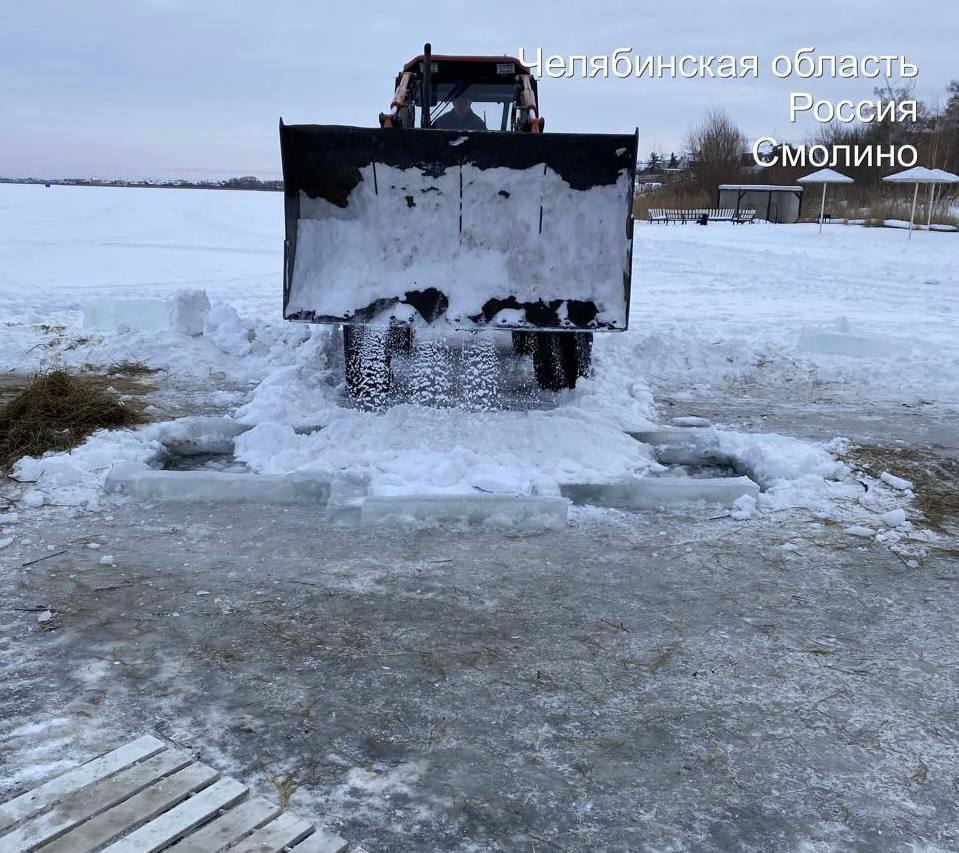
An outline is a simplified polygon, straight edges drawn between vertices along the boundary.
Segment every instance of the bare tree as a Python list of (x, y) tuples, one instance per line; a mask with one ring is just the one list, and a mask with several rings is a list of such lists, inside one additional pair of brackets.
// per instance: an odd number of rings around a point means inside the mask
[(747, 139), (724, 110), (714, 110), (709, 112), (704, 120), (689, 132), (686, 142), (686, 148), (689, 153), (689, 168), (697, 188), (714, 196), (721, 183), (735, 182), (741, 179), (743, 174), (743, 155), (747, 147)]

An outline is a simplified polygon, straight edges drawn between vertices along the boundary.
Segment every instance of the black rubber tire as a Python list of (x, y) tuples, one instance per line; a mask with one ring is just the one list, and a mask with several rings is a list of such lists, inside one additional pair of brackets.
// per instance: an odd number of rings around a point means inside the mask
[(512, 342), (513, 350), (516, 355), (523, 356), (530, 355), (534, 350), (535, 346), (534, 341), (535, 333), (520, 330), (512, 331)]
[(348, 396), (359, 404), (371, 408), (383, 407), (392, 383), (391, 356), (387, 331), (360, 326), (343, 325), (343, 335), (346, 387)]
[(544, 390), (556, 391), (575, 388), (577, 379), (588, 374), (591, 365), (592, 333), (543, 332), (534, 334), (534, 345), (533, 356), (534, 370), (539, 387)]

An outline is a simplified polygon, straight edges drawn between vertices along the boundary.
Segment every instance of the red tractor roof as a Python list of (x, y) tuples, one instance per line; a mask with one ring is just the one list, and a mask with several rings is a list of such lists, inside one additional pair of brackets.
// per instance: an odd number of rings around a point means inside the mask
[[(431, 54), (431, 62), (442, 63), (450, 62), (461, 63), (482, 63), (497, 64), (507, 62), (514, 63), (520, 71), (529, 73), (529, 67), (513, 56), (503, 55), (484, 55), (480, 56), (468, 55), (447, 55)], [(407, 62), (403, 67), (403, 71), (415, 70), (418, 65), (425, 60), (425, 56), (420, 54)]]

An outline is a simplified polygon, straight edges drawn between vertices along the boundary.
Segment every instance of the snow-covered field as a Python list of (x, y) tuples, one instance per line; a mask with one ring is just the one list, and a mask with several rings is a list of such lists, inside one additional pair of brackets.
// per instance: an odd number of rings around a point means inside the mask
[[(157, 457), (172, 414), (219, 411), (253, 427), (237, 440), (236, 460), (258, 473), (318, 472), (332, 477), (367, 477), (373, 494), (474, 493), (555, 494), (562, 482), (615, 482), (629, 477), (666, 474), (649, 447), (626, 434), (668, 422), (684, 399), (722, 403), (761, 390), (798, 401), (839, 394), (847, 403), (879, 400), (949, 407), (959, 396), (959, 264), (959, 238), (940, 234), (833, 226), (817, 237), (815, 226), (637, 226), (630, 331), (597, 336), (593, 375), (574, 391), (551, 396), (533, 390), (528, 370), (503, 356), (501, 405), (483, 412), (415, 405), (401, 395), (385, 414), (355, 410), (344, 403), (338, 336), (327, 327), (291, 325), (281, 320), (282, 198), (271, 193), (18, 186), (0, 186), (0, 371), (20, 374), (62, 363), (72, 367), (136, 360), (161, 370), (151, 414), (157, 422), (132, 433), (101, 433), (72, 454), (19, 464), (18, 477), (35, 482), (28, 500), (96, 508), (109, 466), (119, 460), (147, 466)], [(902, 492), (880, 485), (864, 500), (859, 483), (837, 456), (844, 442), (813, 444), (781, 436), (708, 428), (702, 437), (761, 480), (760, 512), (803, 506), (853, 523), (900, 506)], [(203, 290), (212, 304), (209, 314), (181, 301), (182, 315), (170, 325), (167, 306), (186, 288), (204, 309)], [(662, 415), (655, 400), (667, 395), (674, 406)]]

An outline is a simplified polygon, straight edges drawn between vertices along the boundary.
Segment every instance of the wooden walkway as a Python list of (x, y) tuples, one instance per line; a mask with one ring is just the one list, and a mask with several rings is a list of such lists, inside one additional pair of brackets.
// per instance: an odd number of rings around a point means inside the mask
[(0, 805), (0, 853), (108, 853), (151, 853), (168, 850), (172, 853), (282, 853), (325, 853), (364, 852), (336, 836), (316, 828), (313, 822), (290, 814), (265, 799), (248, 796), (248, 787), (194, 760), (189, 753), (172, 747), (149, 734), (101, 756)]

